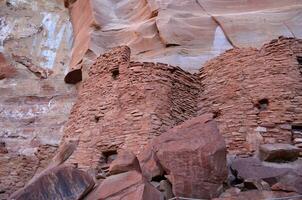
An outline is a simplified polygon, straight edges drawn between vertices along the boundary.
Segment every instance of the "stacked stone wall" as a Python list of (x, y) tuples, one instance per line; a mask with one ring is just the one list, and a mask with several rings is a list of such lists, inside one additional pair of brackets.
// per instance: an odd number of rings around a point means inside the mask
[(189, 74), (179, 68), (159, 63), (141, 62), (130, 62), (130, 49), (127, 47), (118, 47), (98, 58), (96, 62), (91, 68), (89, 72), (89, 77), (84, 81), (79, 93), (78, 99), (74, 107), (71, 112), (70, 118), (65, 130), (65, 139), (69, 140), (79, 140), (79, 145), (70, 162), (74, 163), (81, 168), (96, 167), (102, 156), (108, 152), (113, 152), (120, 148), (127, 148), (138, 154), (142, 149), (151, 139), (179, 123), (195, 115), (197, 110), (197, 99), (199, 92), (199, 82), (197, 76)]
[(281, 37), (265, 45), (259, 50), (250, 48), (240, 49), (239, 48), (230, 50), (210, 61), (200, 70), (200, 75), (202, 86), (201, 97), (199, 101), (199, 114), (206, 112), (214, 112), (217, 117), (216, 119), (219, 123), (220, 132), (224, 135), (230, 152), (240, 154), (250, 153), (256, 150), (259, 143), (272, 143), (281, 142), (298, 144), (299, 133), (294, 133), (295, 131), (299, 132), (299, 128), (302, 124), (302, 85), (301, 64), (297, 61), (302, 54), (302, 40)]

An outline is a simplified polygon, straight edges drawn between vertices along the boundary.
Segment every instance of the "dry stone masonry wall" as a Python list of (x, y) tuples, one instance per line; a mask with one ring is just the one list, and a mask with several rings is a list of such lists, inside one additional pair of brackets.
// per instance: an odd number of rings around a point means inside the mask
[[(255, 151), (259, 144), (280, 142), (291, 143), (301, 146), (302, 131), (302, 77), (301, 72), (302, 40), (281, 37), (265, 45), (259, 50), (252, 48), (235, 48), (210, 61), (202, 68), (198, 74), (190, 74), (177, 67), (161, 63), (141, 62), (135, 62), (130, 60), (130, 49), (125, 46), (115, 48), (101, 56), (95, 62), (88, 70), (88, 75), (80, 85), (78, 97), (65, 126), (63, 141), (74, 140), (78, 141), (78, 147), (68, 162), (74, 164), (80, 168), (87, 169), (94, 168), (97, 174), (107, 162), (113, 159), (118, 149), (125, 148), (130, 150), (139, 155), (145, 145), (153, 138), (173, 127), (195, 116), (210, 112), (214, 113), (220, 132), (224, 135), (228, 149), (230, 153), (247, 155)], [(36, 148), (37, 152), (34, 157), (11, 154), (12, 146), (5, 142), (0, 142), (0, 163), (1, 191), (5, 197), (24, 185), (35, 173), (41, 166), (45, 166), (56, 150), (56, 146), (44, 146), (34, 139), (29, 143)], [(2, 105), (14, 106), (22, 102), (30, 107), (36, 104), (43, 104), (49, 102), (48, 98), (25, 97), (21, 98), (11, 98)], [(31, 126), (35, 124), (29, 120), (25, 130), (31, 131)], [(52, 98), (61, 98), (65, 97), (57, 96)]]
[(200, 75), (202, 86), (202, 95), (199, 101), (199, 113), (208, 112), (215, 112), (221, 133), (224, 134), (229, 151), (234, 153), (243, 154), (253, 152), (260, 143), (273, 143), (280, 142), (289, 143), (293, 142), (298, 145), (301, 137), (302, 113), (302, 84), (301, 63), (297, 62), (302, 53), (302, 40), (281, 37), (263, 46), (260, 50), (250, 48), (240, 49), (233, 49), (208, 62), (200, 71)]
[(102, 159), (102, 155), (106, 156), (114, 152), (119, 148), (126, 148), (138, 154), (148, 141), (168, 129), (196, 114), (197, 108), (197, 99), (199, 92), (199, 83), (197, 76), (189, 74), (179, 68), (160, 63), (138, 62), (130, 62), (130, 49), (127, 47), (118, 47), (100, 57), (92, 67), (89, 72), (89, 77), (84, 81), (79, 93), (78, 99), (74, 107), (71, 112), (70, 118), (65, 130), (65, 140), (79, 140), (79, 145), (71, 160), (72, 163), (76, 163), (81, 168), (86, 168), (90, 166), (96, 167)]
[(255, 151), (259, 144), (281, 142), (301, 145), (302, 101), (301, 97), (302, 89), (301, 83), (302, 79), (300, 71), (301, 65), (298, 61), (302, 52), (302, 40), (281, 37), (265, 45), (259, 50), (251, 48), (235, 48), (208, 62), (200, 71), (199, 75), (193, 75), (185, 72), (179, 68), (159, 63), (135, 62), (130, 62), (130, 51), (128, 47), (118, 47), (98, 58), (97, 62), (90, 68), (89, 75), (81, 87), (78, 100), (73, 109), (68, 123), (65, 130), (65, 140), (79, 140), (79, 146), (71, 161), (83, 168), (88, 168), (92, 162), (94, 167), (120, 148), (127, 148), (138, 154), (151, 138), (159, 135), (168, 129), (196, 115), (210, 112), (214, 113), (221, 132), (225, 137), (229, 152), (236, 154), (249, 154)]

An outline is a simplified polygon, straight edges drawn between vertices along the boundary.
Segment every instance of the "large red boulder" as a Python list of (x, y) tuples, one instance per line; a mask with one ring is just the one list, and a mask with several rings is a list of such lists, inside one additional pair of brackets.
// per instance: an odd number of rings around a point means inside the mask
[(85, 200), (121, 200), (119, 199), (128, 200), (163, 200), (163, 195), (142, 176), (142, 174), (135, 170), (115, 175), (113, 175), (105, 179), (94, 191), (89, 194)]
[(227, 178), (226, 155), (226, 146), (223, 137), (219, 132), (216, 124), (211, 114), (206, 114), (186, 121), (182, 124), (175, 127), (158, 137), (150, 144), (142, 154), (140, 158), (142, 170), (145, 176), (150, 179), (164, 175), (168, 178), (172, 185), (174, 195), (177, 197), (202, 198), (209, 198), (216, 197), (220, 194), (222, 182)]
[(22, 189), (12, 195), (10, 199), (17, 200), (47, 200), (51, 199), (70, 200), (77, 200), (83, 198), (88, 192), (92, 190), (95, 183), (91, 177), (85, 172), (70, 166), (61, 165), (57, 167), (52, 168), (45, 172), (35, 180), (31, 182)]
[(141, 171), (138, 159), (137, 158), (131, 151), (124, 150), (120, 150), (117, 155), (117, 157), (110, 165), (109, 171), (110, 175), (118, 174), (121, 173), (133, 170), (137, 170), (138, 172), (142, 172)]

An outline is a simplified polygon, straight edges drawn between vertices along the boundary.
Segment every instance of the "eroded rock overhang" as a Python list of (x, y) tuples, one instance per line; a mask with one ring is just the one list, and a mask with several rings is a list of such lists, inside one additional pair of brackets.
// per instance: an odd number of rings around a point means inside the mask
[(81, 68), (85, 67), (85, 63), (89, 62), (113, 47), (121, 45), (128, 45), (132, 51), (132, 60), (156, 62), (162, 62), (181, 67), (190, 72), (197, 72), (201, 65), (206, 61), (233, 47), (260, 47), (265, 43), (281, 35), (285, 36), (301, 38), (302, 33), (300, 28), (302, 24), (302, 2), (297, 0), (268, 0), (264, 1), (258, 0), (251, 1), (231, 0), (223, 1), (213, 0), (169, 0), (124, 0), (117, 3), (113, 1), (82, 0), (72, 1), (66, 0), (66, 4), (69, 8), (75, 37), (69, 73), (64, 81), (74, 83), (81, 80)]

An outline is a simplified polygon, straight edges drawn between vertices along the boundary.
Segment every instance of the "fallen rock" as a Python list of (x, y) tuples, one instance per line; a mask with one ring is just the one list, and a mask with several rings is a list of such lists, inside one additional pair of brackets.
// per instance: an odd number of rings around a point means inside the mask
[(10, 199), (17, 200), (47, 200), (52, 199), (71, 200), (75, 200), (80, 199), (93, 189), (94, 183), (93, 179), (85, 172), (70, 166), (62, 165), (51, 169), (37, 178), (36, 180), (32, 182), (16, 193), (12, 195)]
[(139, 172), (141, 172), (141, 171), (138, 159), (137, 158), (132, 152), (124, 150), (118, 151), (117, 158), (111, 162), (109, 169), (109, 174), (112, 175), (121, 173), (133, 170), (135, 170)]
[(264, 144), (259, 147), (259, 158), (264, 161), (274, 162), (291, 161), (295, 160), (299, 157), (299, 153), (302, 151), (300, 149), (294, 146), (289, 144), (276, 143), (274, 144)]
[(161, 181), (160, 182), (159, 189), (164, 195), (165, 199), (170, 199), (174, 197), (172, 189), (172, 187), (171, 183), (167, 180), (163, 180)]
[(289, 172), (289, 173), (283, 175), (277, 178), (277, 183), (276, 183), (273, 185), (272, 185), (271, 189), (277, 191), (295, 192), (302, 194), (302, 176), (293, 172)]
[(292, 169), (287, 168), (283, 168), (268, 166), (264, 166), (262, 162), (258, 159), (253, 157), (249, 157), (247, 158), (238, 158), (232, 161), (232, 163), (230, 166), (232, 172), (236, 177), (238, 179), (245, 180), (250, 179), (259, 180), (268, 179), (279, 176), (286, 173)]
[[(148, 146), (142, 154), (140, 160), (143, 173), (150, 179), (155, 178), (150, 176), (152, 173), (154, 176), (154, 171), (161, 172), (160, 166), (164, 171), (165, 175), (172, 184), (173, 192), (175, 196), (194, 198), (208, 198), (217, 197), (220, 193), (221, 186), (223, 182), (227, 177), (226, 156), (226, 148), (224, 140), (220, 134), (217, 127), (210, 114), (206, 114), (186, 121), (182, 124), (175, 127), (158, 137)], [(150, 170), (149, 166), (153, 166)], [(159, 169), (155, 167), (159, 165)]]
[(223, 192), (220, 196), (220, 198), (225, 198), (235, 196), (236, 196), (242, 191), (238, 188), (236, 187), (232, 187), (228, 189)]
[(244, 188), (248, 190), (251, 190), (256, 189), (260, 191), (265, 190), (271, 191), (269, 190), (271, 190), (270, 185), (266, 182), (262, 180), (248, 179), (246, 179), (243, 184), (244, 184)]
[(41, 176), (46, 173), (49, 173), (50, 170), (61, 165), (62, 164), (70, 157), (76, 148), (77, 146), (77, 141), (70, 140), (63, 143), (57, 151), (56, 154), (51, 160), (47, 167), (40, 172), (35, 174), (27, 184), (28, 185), (32, 183), (38, 179)]
[(111, 176), (107, 178), (92, 192), (84, 199), (89, 200), (121, 200), (119, 199), (128, 200), (163, 200), (163, 195), (154, 187), (136, 170), (131, 171)]
[[(266, 191), (250, 190), (252, 191), (239, 192), (238, 194), (238, 192), (234, 194), (233, 193), (229, 194), (222, 193), (221, 197), (213, 199), (214, 200), (266, 200), (270, 199), (277, 198), (281, 200), (282, 198), (287, 199), (292, 199), (286, 197), (292, 197), (297, 195), (297, 193), (278, 192), (274, 191)], [(295, 199), (297, 199), (296, 197)]]
[(150, 181), (154, 178), (157, 177), (161, 177), (164, 175), (164, 171), (157, 157), (156, 152), (155, 152), (149, 149), (152, 148), (150, 144), (143, 153), (142, 151), (142, 155), (140, 155), (140, 164), (142, 168), (142, 172), (146, 178)]

